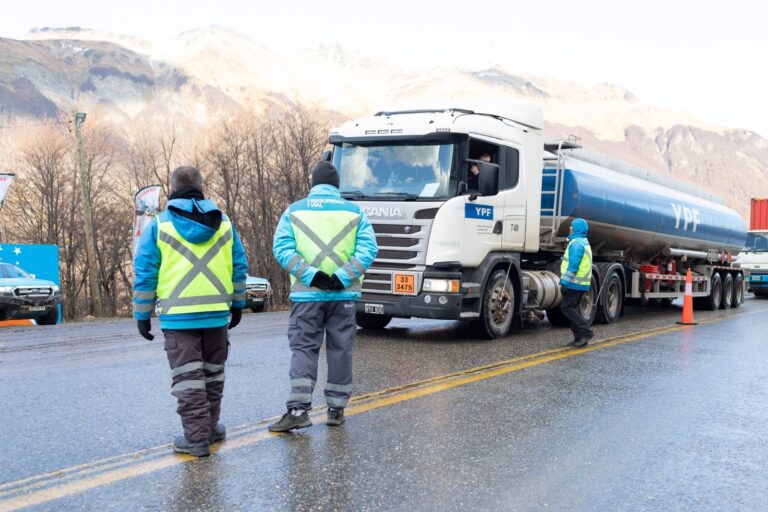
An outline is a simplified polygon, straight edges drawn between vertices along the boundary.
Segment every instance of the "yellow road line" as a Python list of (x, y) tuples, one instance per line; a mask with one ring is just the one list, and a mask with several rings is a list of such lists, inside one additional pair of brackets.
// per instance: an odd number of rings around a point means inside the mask
[[(169, 454), (161, 450), (170, 449), (170, 445), (164, 445), (80, 465), (4, 484), (0, 488), (0, 511), (12, 511), (58, 499), (134, 477), (143, 475), (196, 459), (192, 456)], [(580, 349), (557, 348), (501, 361), (359, 396), (353, 399), (346, 411), (347, 416), (359, 414), (532, 367), (607, 348), (692, 327), (675, 325), (606, 339)], [(268, 418), (233, 429), (236, 434), (224, 443), (213, 448), (212, 452), (225, 452), (252, 445), (279, 435), (265, 429)], [(733, 318), (737, 315), (709, 318), (698, 323), (705, 324)], [(314, 419), (322, 416), (325, 407), (316, 407), (310, 416)], [(737, 314), (743, 316), (766, 311), (761, 310)], [(76, 480), (60, 483), (56, 481), (70, 477)], [(146, 457), (160, 456), (154, 459), (141, 461), (142, 454)]]

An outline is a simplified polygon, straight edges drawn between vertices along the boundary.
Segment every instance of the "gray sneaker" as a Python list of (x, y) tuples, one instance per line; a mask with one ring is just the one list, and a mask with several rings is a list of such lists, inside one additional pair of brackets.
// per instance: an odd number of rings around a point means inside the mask
[(329, 408), (327, 414), (327, 420), (326, 424), (329, 426), (340, 426), (345, 422), (344, 411), (343, 409)]
[(287, 432), (291, 430), (305, 428), (312, 426), (312, 423), (306, 410), (303, 410), (298, 416), (289, 411), (282, 416), (278, 421), (269, 425), (268, 430), (272, 432)]
[(208, 439), (208, 443), (211, 444), (217, 443), (223, 441), (226, 437), (226, 428), (222, 423), (217, 423), (212, 429), (212, 433)]

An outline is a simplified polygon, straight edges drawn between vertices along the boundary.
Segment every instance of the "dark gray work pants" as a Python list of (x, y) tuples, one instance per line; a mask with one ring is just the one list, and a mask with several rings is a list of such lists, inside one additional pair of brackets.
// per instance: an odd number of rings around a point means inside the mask
[(593, 332), (590, 328), (587, 321), (579, 314), (578, 310), (579, 304), (585, 291), (575, 290), (566, 287), (560, 305), (560, 309), (569, 321), (575, 339), (584, 338), (592, 338)]
[(180, 415), (185, 437), (192, 442), (197, 442), (208, 438), (212, 433), (212, 428), (219, 420), (225, 378), (224, 367), (228, 354), (228, 332), (226, 326), (215, 328), (180, 330), (164, 330), (165, 348), (172, 372), (172, 383), (171, 393), (177, 398), (178, 406), (177, 411)]
[(307, 410), (311, 408), (312, 395), (317, 378), (319, 352), (325, 338), (328, 372), (328, 377), (325, 389), (325, 397), (328, 407), (345, 409), (352, 391), (352, 362), (354, 338), (356, 332), (355, 315), (355, 304), (351, 301), (327, 301), (325, 302), (297, 302), (293, 303), (289, 319), (288, 339), (292, 355), (290, 371), (291, 394), (287, 403), (287, 409), (302, 409)]

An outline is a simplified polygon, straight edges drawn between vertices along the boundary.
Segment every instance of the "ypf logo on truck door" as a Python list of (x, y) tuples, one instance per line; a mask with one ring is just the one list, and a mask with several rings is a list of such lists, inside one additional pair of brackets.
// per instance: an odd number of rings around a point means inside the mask
[(494, 217), (493, 212), (493, 205), (484, 205), (472, 203), (465, 203), (465, 218), (470, 218), (488, 220), (493, 220)]

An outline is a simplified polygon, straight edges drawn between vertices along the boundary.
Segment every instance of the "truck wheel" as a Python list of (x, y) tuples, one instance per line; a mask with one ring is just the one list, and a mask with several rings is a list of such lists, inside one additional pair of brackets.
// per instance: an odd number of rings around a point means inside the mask
[(383, 329), (391, 320), (393, 316), (385, 315), (381, 315), (357, 312), (356, 315), (356, 323), (360, 328), (374, 330)]
[(597, 306), (597, 315), (596, 320), (598, 323), (611, 324), (617, 322), (620, 316), (623, 299), (624, 297), (623, 288), (620, 276), (615, 272), (611, 272), (602, 286), (602, 294), (601, 298), (602, 302)]
[(711, 288), (710, 295), (706, 297), (701, 297), (699, 303), (702, 309), (713, 311), (719, 309), (722, 299), (722, 280), (719, 273), (713, 273), (711, 279), (710, 286)]
[(731, 308), (732, 304), (734, 285), (733, 277), (730, 273), (726, 273), (723, 280), (722, 289), (722, 297), (720, 307), (722, 309), (727, 309)]
[(55, 307), (49, 312), (42, 316), (37, 319), (38, 325), (56, 325), (58, 318), (58, 307)]
[(743, 303), (745, 291), (743, 275), (739, 273), (737, 273), (734, 279), (733, 291), (732, 306), (733, 308), (737, 308)]
[(509, 333), (515, 313), (515, 292), (512, 280), (508, 279), (506, 270), (500, 269), (494, 272), (487, 281), (483, 294), (480, 317), (474, 324), (479, 333), (489, 339), (504, 337)]

